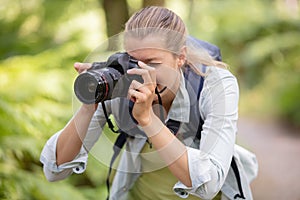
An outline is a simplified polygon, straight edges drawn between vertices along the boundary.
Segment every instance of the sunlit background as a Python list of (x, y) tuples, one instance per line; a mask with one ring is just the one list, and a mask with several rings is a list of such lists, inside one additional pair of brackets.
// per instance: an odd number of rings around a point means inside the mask
[(123, 30), (124, 23), (133, 12), (146, 5), (163, 5), (174, 11), (183, 18), (191, 35), (212, 43), (220, 47), (224, 62), (228, 63), (232, 72), (238, 79), (240, 86), (240, 114), (238, 143), (257, 154), (260, 167), (258, 177), (252, 184), (254, 199), (263, 200), (283, 199), (300, 200), (300, 158), (300, 102), (300, 18), (298, 0), (229, 0), (225, 1), (213, 0), (121, 0), (117, 1), (105, 0), (76, 0), (72, 1), (50, 0), (1, 0), (0, 7), (0, 199), (18, 200), (47, 199), (105, 199), (106, 195), (105, 181), (107, 169), (92, 157), (89, 158), (88, 169), (84, 174), (72, 176), (66, 180), (54, 183), (47, 182), (43, 174), (39, 158), (43, 146), (49, 137), (64, 126), (73, 114), (73, 82), (77, 75), (72, 65), (75, 61), (83, 62), (89, 54), (108, 38)]

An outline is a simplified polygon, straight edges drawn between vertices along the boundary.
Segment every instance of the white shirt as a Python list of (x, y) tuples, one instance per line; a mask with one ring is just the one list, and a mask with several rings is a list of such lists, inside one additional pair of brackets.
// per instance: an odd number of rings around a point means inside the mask
[[(198, 196), (202, 199), (211, 199), (220, 189), (228, 199), (234, 199), (234, 196), (239, 192), (235, 176), (230, 166), (232, 156), (234, 156), (238, 166), (241, 178), (243, 191), (246, 199), (252, 199), (250, 186), (250, 182), (257, 174), (257, 163), (255, 155), (235, 144), (237, 129), (239, 91), (236, 79), (228, 70), (216, 67), (207, 67), (207, 75), (205, 78), (204, 85), (198, 102), (201, 116), (204, 122), (200, 145), (198, 148), (187, 147), (188, 160), (190, 175), (192, 182), (192, 187), (187, 187), (180, 182), (176, 183), (173, 189), (180, 197), (185, 198), (190, 194)], [(73, 161), (57, 166), (56, 163), (56, 144), (60, 131), (58, 132), (49, 139), (43, 149), (40, 160), (44, 165), (44, 172), (48, 180), (53, 181), (60, 180), (65, 178), (74, 172), (81, 173), (86, 169), (88, 153), (92, 148), (99, 138), (103, 127), (106, 122), (101, 106), (99, 106), (90, 124), (88, 132), (81, 149), (79, 153)], [(139, 153), (145, 144), (147, 138), (143, 137), (127, 140), (126, 151), (123, 152), (111, 189), (110, 198), (119, 200), (126, 199), (127, 193), (141, 173)], [(181, 84), (167, 117), (186, 123), (190, 122), (189, 115), (190, 105), (196, 102), (190, 102), (184, 82), (182, 77)], [(117, 124), (120, 120), (116, 114), (119, 110), (117, 98), (106, 102), (106, 107), (109, 114), (114, 114)], [(184, 130), (184, 125), (179, 129)]]

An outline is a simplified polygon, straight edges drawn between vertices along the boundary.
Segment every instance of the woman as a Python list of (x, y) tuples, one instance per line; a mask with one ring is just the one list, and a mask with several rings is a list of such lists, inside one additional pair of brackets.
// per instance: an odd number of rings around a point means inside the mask
[[(147, 7), (134, 14), (126, 24), (124, 38), (124, 46), (127, 53), (138, 61), (139, 68), (129, 69), (127, 73), (142, 76), (143, 82), (132, 80), (128, 92), (128, 98), (134, 105), (130, 116), (136, 129), (142, 132), (138, 137), (128, 138), (126, 149), (122, 156), (111, 187), (110, 199), (179, 199), (183, 198), (194, 199), (213, 199), (222, 190), (222, 199), (234, 199), (240, 191), (230, 166), (233, 155), (238, 164), (243, 192), (242, 197), (252, 199), (249, 182), (256, 174), (256, 168), (253, 168), (249, 171), (252, 176), (244, 169), (252, 167), (243, 163), (252, 159), (253, 166), (255, 167), (255, 157), (245, 150), (235, 146), (235, 142), (238, 113), (238, 100), (239, 94), (237, 80), (226, 68), (225, 64), (213, 60), (207, 53), (191, 43), (187, 36), (186, 28), (182, 20), (174, 13), (166, 8), (158, 7)], [(44, 173), (49, 181), (55, 181), (65, 178), (73, 172), (82, 173), (85, 169), (87, 161), (87, 154), (99, 138), (99, 130), (107, 123), (101, 106), (83, 104), (75, 115), (63, 129), (50, 138), (45, 146), (41, 155), (41, 161), (44, 165)], [(187, 66), (193, 69), (195, 73), (205, 77), (204, 85), (198, 102), (191, 100), (183, 72)], [(129, 119), (121, 113), (120, 99), (116, 98), (104, 102), (108, 113), (113, 115), (118, 125), (130, 133), (132, 129), (121, 126)], [(192, 122), (191, 111), (193, 105), (196, 105), (204, 122), (202, 128), (200, 144), (191, 140), (197, 134), (191, 130)], [(180, 127), (175, 135), (165, 124), (170, 119), (180, 122)], [(86, 64), (76, 63), (74, 68), (80, 73), (91, 66)], [(203, 65), (207, 66), (205, 73), (201, 70)], [(248, 157), (240, 157), (246, 153)]]

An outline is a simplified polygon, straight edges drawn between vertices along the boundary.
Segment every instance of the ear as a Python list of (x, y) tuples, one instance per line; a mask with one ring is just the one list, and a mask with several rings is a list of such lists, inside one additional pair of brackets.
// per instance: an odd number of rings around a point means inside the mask
[(183, 46), (180, 51), (180, 54), (178, 56), (178, 60), (177, 64), (178, 62), (178, 67), (181, 67), (185, 64), (186, 60), (187, 50), (186, 46)]

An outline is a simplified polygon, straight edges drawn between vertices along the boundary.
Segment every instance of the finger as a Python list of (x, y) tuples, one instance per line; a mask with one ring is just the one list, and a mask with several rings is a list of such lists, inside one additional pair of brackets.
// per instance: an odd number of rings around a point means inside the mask
[(133, 89), (129, 89), (128, 92), (128, 99), (129, 99), (134, 102), (138, 102), (139, 96), (139, 92), (137, 90)]
[(75, 65), (74, 66), (75, 70), (79, 73), (82, 73), (89, 69), (90, 67), (91, 69), (92, 64), (90, 63), (84, 63), (77, 62), (73, 64)]
[(140, 68), (149, 70), (150, 71), (155, 70), (155, 68), (148, 65), (141, 61), (138, 61), (138, 64)]
[(135, 101), (137, 97), (137, 88), (141, 88), (142, 86), (142, 84), (134, 80), (133, 80), (130, 85), (128, 91), (128, 99), (130, 99), (135, 102)]
[(148, 70), (148, 71), (150, 75), (151, 80), (154, 82), (156, 82), (156, 70), (155, 68), (148, 65), (141, 61), (139, 61), (138, 63), (140, 67), (140, 68)]
[(154, 88), (153, 91), (151, 88), (145, 87), (145, 85), (140, 83), (140, 82), (133, 80), (129, 88), (128, 93), (128, 98), (136, 102), (146, 101), (149, 98), (151, 98), (151, 96), (154, 92)]
[(140, 69), (134, 68), (136, 69), (131, 69), (127, 71), (128, 74), (135, 75), (139, 75), (143, 78), (143, 82), (146, 84), (155, 84), (155, 82), (156, 82), (154, 78), (152, 78), (152, 77), (148, 70), (144, 69)]
[(156, 85), (156, 73), (155, 68), (149, 66), (139, 61), (141, 68), (135, 68), (127, 70), (127, 71), (128, 74), (132, 74), (141, 75), (143, 79), (145, 84), (152, 84)]
[(128, 99), (129, 99), (134, 102), (135, 102), (136, 98), (135, 94), (135, 90), (131, 89), (129, 89), (128, 92)]
[(130, 84), (129, 89), (133, 89), (139, 91), (141, 91), (143, 86), (145, 85), (135, 80), (134, 79), (131, 83), (131, 86)]

